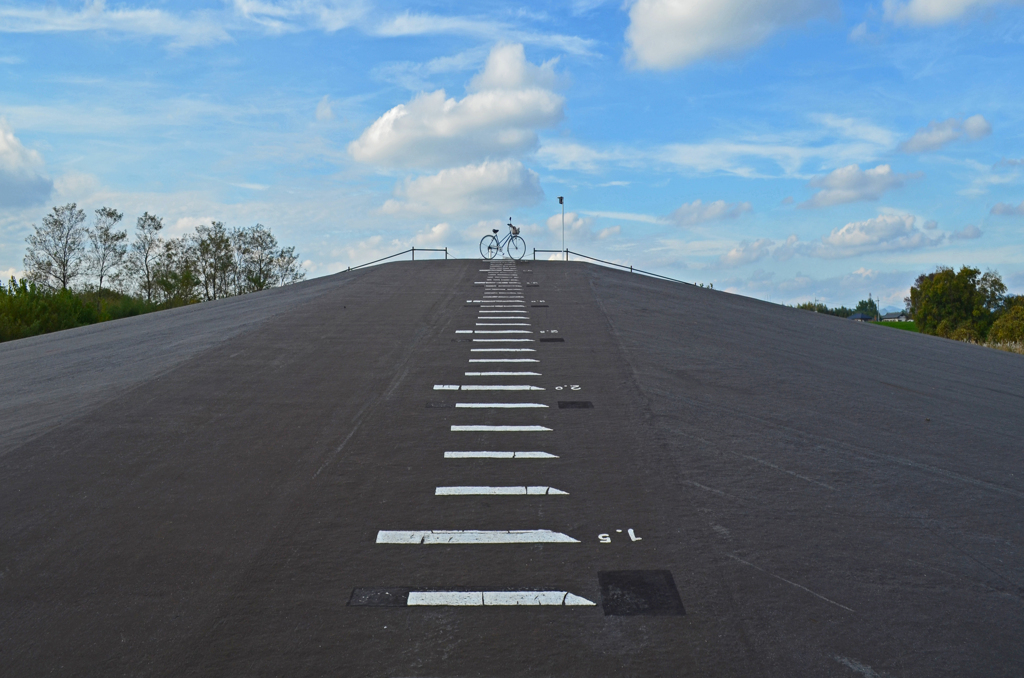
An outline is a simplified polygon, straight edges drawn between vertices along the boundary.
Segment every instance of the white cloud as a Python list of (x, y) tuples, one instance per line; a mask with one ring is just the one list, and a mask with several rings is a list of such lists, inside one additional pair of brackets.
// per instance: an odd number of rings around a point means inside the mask
[(434, 58), (426, 62), (414, 62), (408, 61), (387, 63), (375, 68), (372, 73), (380, 79), (397, 84), (412, 91), (422, 91), (431, 89), (430, 82), (431, 76), (447, 73), (464, 71), (478, 68), (485, 59), (488, 53), (485, 48), (474, 48), (453, 55)]
[(685, 203), (675, 210), (669, 215), (669, 219), (677, 225), (687, 227), (714, 221), (737, 218), (744, 213), (752, 210), (751, 204), (747, 202), (737, 203), (727, 203), (721, 200), (705, 204), (698, 199), (690, 203)]
[[(565, 232), (567, 243), (586, 241), (604, 240), (621, 233), (621, 227), (617, 225), (599, 230), (594, 229), (594, 220), (586, 216), (582, 216), (575, 212), (566, 212), (564, 216), (565, 220)], [(550, 234), (560, 238), (562, 231), (562, 215), (560, 211), (546, 219), (546, 225)]]
[(443, 222), (418, 233), (412, 238), (412, 245), (422, 247), (443, 247), (462, 240), (461, 236), (448, 222)]
[(325, 121), (332, 120), (334, 117), (331, 102), (328, 95), (325, 95), (318, 103), (316, 109), (315, 116), (317, 121)]
[(1013, 0), (955, 0), (910, 0), (905, 2), (901, 0), (884, 0), (883, 5), (886, 19), (898, 24), (934, 25), (952, 21), (975, 9), (1000, 4), (1014, 4)]
[(817, 242), (796, 245), (797, 252), (821, 258), (837, 258), (848, 257), (866, 253), (909, 250), (938, 245), (943, 241), (942, 237), (931, 238), (915, 225), (916, 219), (913, 215), (882, 214), (874, 218), (858, 222), (851, 222), (823, 237)]
[(58, 33), (92, 31), (102, 31), (145, 36), (170, 38), (172, 46), (187, 47), (230, 41), (231, 37), (222, 25), (210, 12), (194, 12), (186, 17), (175, 15), (159, 9), (129, 9), (125, 8), (107, 9), (104, 0), (94, 0), (87, 3), (78, 11), (70, 11), (47, 3), (43, 5), (17, 6), (8, 5), (0, 8), (0, 32), (13, 33)]
[(538, 175), (525, 167), (518, 160), (503, 160), (442, 170), (436, 174), (405, 180), (396, 189), (396, 198), (386, 201), (382, 208), (385, 213), (412, 213), (450, 215), (472, 213), (483, 213), (535, 204), (543, 198)]
[(970, 139), (977, 140), (990, 134), (992, 130), (991, 126), (980, 113), (963, 120), (952, 118), (941, 122), (933, 121), (927, 127), (919, 129), (911, 138), (900, 145), (900, 150), (909, 153), (918, 153), (938, 150), (947, 144), (965, 135)]
[(1015, 206), (1009, 203), (998, 203), (992, 207), (990, 214), (1004, 216), (1024, 216), (1024, 200), (1019, 205)]
[[(609, 163), (628, 159), (629, 155), (616, 151), (602, 151), (574, 142), (553, 140), (543, 142), (537, 153), (537, 159), (549, 169), (562, 170), (576, 170), (588, 172), (595, 172), (605, 168)], [(639, 157), (638, 153), (632, 155)]]
[(639, 68), (666, 69), (679, 68), (706, 57), (724, 56), (740, 52), (760, 44), (773, 34), (787, 27), (801, 24), (822, 13), (828, 4), (820, 0), (634, 0), (629, 9), (630, 23), (626, 31), (627, 60)]
[(521, 45), (498, 45), (492, 50), (482, 73), (473, 80), (474, 91), (461, 100), (446, 97), (444, 90), (420, 94), (408, 103), (395, 106), (366, 129), (358, 139), (349, 144), (349, 153), (358, 161), (388, 167), (435, 167), (522, 154), (536, 148), (538, 141), (536, 129), (554, 126), (562, 119), (564, 99), (540, 84), (547, 79), (553, 63), (535, 66), (527, 62)]
[(272, 33), (282, 33), (302, 30), (310, 26), (329, 32), (334, 32), (352, 25), (366, 13), (366, 3), (359, 0), (350, 1), (340, 0), (286, 0), (278, 2), (259, 0), (234, 0), (233, 5), (236, 12), (243, 17), (262, 26)]
[(937, 228), (938, 224), (937, 220), (927, 220), (923, 225), (924, 230), (933, 230)]
[(0, 209), (15, 207), (24, 207), (44, 202), (50, 195), (53, 190), (53, 181), (43, 175), (44, 164), (42, 157), (37, 151), (25, 148), (5, 119), (0, 116)]
[(584, 214), (604, 218), (655, 224), (662, 224), (667, 223), (667, 218), (650, 215), (634, 213), (601, 211), (580, 211)]
[(574, 36), (521, 30), (509, 23), (476, 18), (456, 16), (452, 17), (423, 13), (413, 13), (406, 11), (377, 25), (371, 32), (376, 35), (384, 37), (400, 37), (445, 34), (467, 35), (494, 42), (501, 41), (510, 41), (547, 47), (578, 55), (592, 55), (595, 41)]
[(872, 169), (860, 170), (859, 166), (855, 164), (834, 170), (827, 175), (816, 177), (809, 182), (810, 186), (822, 189), (810, 199), (799, 206), (808, 208), (823, 207), (864, 200), (877, 200), (888, 190), (901, 187), (907, 179), (914, 178), (918, 175), (893, 173), (889, 164), (879, 165)]
[(720, 257), (719, 262), (722, 267), (735, 267), (759, 261), (769, 255), (771, 246), (775, 244), (773, 241), (763, 237), (752, 242), (745, 240), (725, 254)]
[(953, 239), (974, 239), (979, 238), (984, 234), (976, 225), (967, 225), (964, 229), (952, 232), (950, 236)]

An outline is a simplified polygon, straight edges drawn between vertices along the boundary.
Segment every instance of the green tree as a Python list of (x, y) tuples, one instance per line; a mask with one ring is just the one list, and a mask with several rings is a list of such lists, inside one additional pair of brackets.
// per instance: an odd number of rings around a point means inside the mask
[(1024, 304), (1012, 304), (993, 324), (989, 333), (989, 341), (998, 344), (1024, 344)]
[(154, 294), (159, 295), (164, 306), (179, 306), (202, 301), (200, 276), (198, 272), (196, 249), (190, 238), (171, 239), (162, 242), (160, 255), (156, 257), (153, 273)]
[(162, 218), (146, 213), (137, 219), (135, 240), (131, 244), (131, 253), (130, 260), (132, 268), (138, 279), (139, 286), (147, 301), (152, 301), (155, 295), (159, 291), (155, 279), (155, 275), (158, 267), (159, 257), (163, 248), (163, 240), (158, 236), (163, 227)]
[(957, 273), (951, 267), (939, 267), (935, 272), (919, 276), (910, 290), (910, 296), (906, 299), (907, 305), (920, 332), (951, 338), (976, 341), (985, 337), (994, 319), (995, 312), (1000, 309), (1006, 289), (997, 272), (990, 271), (982, 275), (980, 269), (964, 266)]
[(88, 261), (93, 274), (98, 279), (97, 288), (102, 291), (105, 278), (118, 273), (126, 255), (127, 249), (127, 231), (116, 231), (112, 228), (123, 219), (123, 214), (110, 207), (103, 207), (95, 211), (96, 216), (94, 227), (88, 231), (90, 245), (88, 255)]
[(876, 302), (872, 299), (870, 293), (868, 299), (859, 301), (854, 311), (864, 313), (874, 318), (879, 315), (879, 311)]
[(214, 300), (231, 295), (231, 285), (235, 263), (235, 257), (231, 239), (222, 222), (213, 221), (211, 226), (198, 226), (190, 244), (194, 250), (195, 271), (199, 281), (203, 288), (205, 300)]
[(34, 232), (26, 238), (28, 248), (23, 260), (27, 276), (32, 281), (52, 289), (68, 289), (81, 273), (85, 255), (86, 230), (82, 225), (86, 217), (84, 211), (77, 208), (76, 203), (70, 203), (62, 207), (52, 207), (52, 213), (45, 216), (42, 221), (42, 226), (33, 226)]

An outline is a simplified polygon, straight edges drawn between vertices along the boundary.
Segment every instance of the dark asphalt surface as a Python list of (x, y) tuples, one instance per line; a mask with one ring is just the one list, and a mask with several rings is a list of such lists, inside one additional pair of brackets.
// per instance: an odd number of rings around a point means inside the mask
[[(488, 264), (474, 261), (392, 263), (256, 295), (0, 345), (0, 433), (0, 673), (4, 676), (842, 676), (1019, 676), (1024, 663), (1024, 357), (573, 262), (521, 262), (516, 266), (530, 322), (525, 335), (477, 335), (482, 290)], [(437, 607), (350, 605), (355, 591), (551, 591), (572, 593), (597, 605)], [(377, 544), (379, 531), (552, 530), (578, 542), (521, 544)], [(435, 496), (435, 487), (547, 486), (569, 495)], [(450, 459), (445, 451), (545, 451), (557, 459)], [(544, 391), (472, 392), (433, 389), (457, 384), (531, 384)], [(452, 425), (543, 425), (547, 432), (458, 432)], [(547, 409), (454, 408), (455, 403), (543, 403)], [(470, 364), (470, 358), (515, 355), (539, 363)], [(465, 371), (536, 371), (540, 376), (466, 376)], [(535, 349), (513, 354), (470, 350), (514, 346)], [(506, 336), (539, 340), (517, 343), (470, 341)], [(558, 407), (558, 401), (591, 402), (593, 408)]]

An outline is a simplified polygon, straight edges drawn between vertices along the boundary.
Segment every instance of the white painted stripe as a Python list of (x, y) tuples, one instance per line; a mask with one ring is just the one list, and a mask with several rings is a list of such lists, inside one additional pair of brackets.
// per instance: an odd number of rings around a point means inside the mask
[(510, 425), (451, 425), (451, 432), (548, 432), (554, 430), (549, 428), (537, 425), (512, 426)]
[(546, 390), (542, 387), (528, 385), (461, 385), (461, 391), (535, 391)]
[(540, 363), (538, 360), (530, 357), (472, 357), (468, 359), (470, 363)]
[[(491, 321), (492, 320), (528, 320), (531, 318), (527, 315), (514, 315), (510, 316), (506, 315), (494, 316), (486, 316), (481, 314), (485, 313), (489, 313), (489, 311), (483, 311), (478, 317), (479, 320)], [(479, 326), (481, 323), (477, 323)]]
[(470, 330), (469, 332), (476, 334), (531, 334), (534, 332), (527, 330)]
[[(461, 385), (461, 391), (535, 391), (546, 390), (542, 387), (527, 385)], [(436, 390), (460, 390), (460, 385), (446, 385), (438, 384), (433, 387)]]
[(488, 372), (465, 372), (465, 376), (542, 376), (541, 373), (531, 372), (515, 372), (493, 371)]
[(471, 330), (457, 330), (456, 333), (459, 334), (466, 333), (471, 334), (474, 332)]
[(435, 488), (435, 496), (500, 495), (534, 496), (539, 495), (566, 495), (570, 493), (546, 486), (444, 486)]
[(548, 408), (548, 405), (536, 403), (456, 403), (455, 408), (478, 409), (516, 409), (539, 408)]
[(558, 456), (540, 451), (446, 451), (443, 458), (450, 459), (476, 458), (499, 459), (538, 459), (559, 458)]
[(471, 340), (475, 343), (478, 342), (502, 342), (506, 343), (517, 342), (534, 342), (534, 339), (522, 338), (505, 338), (501, 339), (495, 338), (475, 338)]
[(579, 543), (579, 541), (561, 533), (548, 530), (442, 530), (396, 531), (382, 530), (378, 532), (376, 543), (381, 544), (503, 544), (526, 543)]
[(408, 596), (407, 606), (443, 606), (447, 607), (486, 606), (597, 606), (592, 601), (565, 591), (483, 591), (479, 592), (453, 591), (411, 591)]
[(536, 349), (524, 348), (472, 348), (470, 352), (536, 352)]

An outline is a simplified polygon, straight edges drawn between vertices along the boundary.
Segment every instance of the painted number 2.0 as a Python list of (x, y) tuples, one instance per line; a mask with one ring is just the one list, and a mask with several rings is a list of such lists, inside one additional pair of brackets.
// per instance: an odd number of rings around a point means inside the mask
[[(642, 540), (642, 537), (637, 536), (633, 528), (626, 529), (626, 531), (631, 541), (636, 542)], [(612, 542), (611, 534), (607, 533), (598, 535), (599, 542), (607, 544)], [(618, 528), (615, 533), (621, 533), (624, 531)]]
[(581, 390), (581, 385), (563, 385), (561, 386), (556, 386), (554, 390), (559, 390), (568, 389), (572, 391), (577, 391)]

